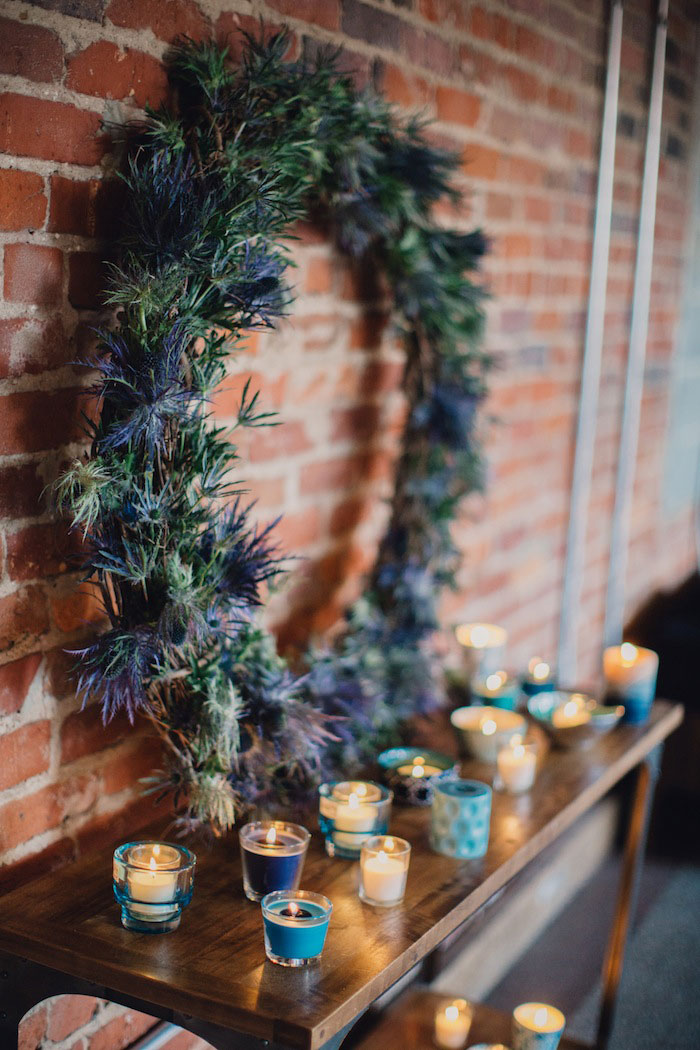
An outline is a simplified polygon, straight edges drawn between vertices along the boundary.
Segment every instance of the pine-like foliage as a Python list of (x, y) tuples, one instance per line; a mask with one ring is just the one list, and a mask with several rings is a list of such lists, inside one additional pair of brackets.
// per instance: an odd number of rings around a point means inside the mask
[[(331, 55), (296, 64), (283, 61), (289, 40), (283, 32), (266, 40), (247, 37), (240, 68), (233, 68), (223, 47), (182, 41), (170, 54), (168, 69), (179, 100), (176, 112), (154, 111), (132, 139), (124, 233), (109, 292), (118, 317), (117, 329), (101, 331), (96, 388), (100, 412), (87, 461), (76, 463), (59, 482), (59, 498), (87, 539), (86, 576), (99, 587), (111, 628), (80, 653), (80, 690), (86, 698), (100, 698), (106, 720), (119, 711), (149, 716), (163, 737), (168, 768), (162, 779), (184, 803), (183, 825), (225, 830), (247, 808), (273, 805), (301, 795), (333, 761), (356, 765), (370, 738), (391, 737), (405, 718), (435, 702), (437, 683), (428, 642), (437, 625), (435, 603), (455, 559), (448, 529), (460, 499), (478, 481), (473, 426), (487, 361), (474, 347), (481, 328), (480, 293), (471, 276), (484, 247), (481, 235), (446, 231), (431, 219), (432, 204), (448, 194), (456, 159), (430, 145), (417, 122), (402, 123), (382, 99), (357, 91)], [(331, 216), (341, 249), (382, 268), (390, 282), (407, 353), (405, 387), (410, 407), (389, 526), (366, 595), (351, 611), (339, 647), (312, 653), (308, 675), (297, 678), (277, 655), (273, 641), (255, 620), (262, 586), (281, 570), (270, 532), (255, 530), (250, 509), (227, 481), (237, 451), (232, 438), (210, 419), (209, 395), (225, 376), (225, 360), (251, 328), (272, 326), (290, 304), (283, 237), (290, 223), (306, 215), (311, 203)], [(237, 425), (252, 428), (269, 422), (247, 388), (241, 402)]]

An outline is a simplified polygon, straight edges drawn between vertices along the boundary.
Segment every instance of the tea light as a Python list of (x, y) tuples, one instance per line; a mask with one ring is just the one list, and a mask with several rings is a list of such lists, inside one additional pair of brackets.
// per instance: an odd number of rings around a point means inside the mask
[(332, 909), (332, 902), (323, 895), (303, 890), (271, 892), (261, 900), (266, 956), (272, 962), (282, 966), (299, 967), (308, 965), (320, 957), (324, 946)]
[(640, 724), (647, 720), (655, 693), (659, 659), (657, 653), (650, 649), (639, 647), (625, 641), (621, 646), (612, 646), (605, 649), (603, 656), (603, 665), (606, 695), (610, 701), (622, 704), (625, 709), (624, 722), (635, 724)]
[(469, 623), (460, 625), (456, 628), (455, 633), (456, 638), (463, 650), (468, 673), (473, 676), (485, 677), (503, 667), (507, 637), (507, 631), (502, 627), (488, 623)]
[(449, 718), (457, 734), (462, 749), (469, 755), (483, 762), (495, 763), (499, 749), (507, 744), (514, 734), (524, 735), (526, 730), (526, 722), (523, 716), (516, 712), (488, 705), (474, 705), (456, 709)]
[(554, 1050), (558, 1047), (565, 1024), (564, 1014), (556, 1008), (543, 1003), (532, 1002), (518, 1005), (513, 1012), (512, 1024), (513, 1050)]
[(296, 889), (299, 884), (310, 837), (309, 832), (302, 826), (282, 821), (261, 821), (246, 824), (239, 833), (244, 891), (249, 900), (260, 901), (268, 892)]
[(583, 694), (572, 694), (570, 699), (565, 703), (557, 707), (552, 711), (551, 718), (552, 725), (558, 728), (567, 728), (583, 725), (591, 721), (591, 711), (587, 705), (587, 697)]
[(319, 789), (319, 820), (329, 855), (357, 858), (366, 839), (373, 835), (386, 833), (393, 792), (372, 782), (348, 781), (334, 784), (323, 784)]
[(434, 1020), (434, 1034), (435, 1044), (444, 1050), (461, 1050), (465, 1045), (472, 1022), (473, 1012), (472, 1006), (465, 999), (455, 999), (437, 1008)]
[(525, 745), (520, 736), (514, 736), (509, 744), (499, 750), (497, 757), (497, 767), (505, 790), (513, 794), (518, 794), (530, 789), (534, 783), (536, 772), (537, 757), (534, 745)]
[(502, 670), (491, 673), (484, 678), (473, 679), (470, 689), (472, 701), (478, 704), (490, 705), (509, 710), (514, 710), (517, 704), (519, 687), (516, 679), (508, 676), (507, 672)]
[(521, 682), (522, 690), (527, 697), (531, 697), (541, 692), (552, 691), (555, 687), (555, 676), (549, 664), (540, 657), (533, 657), (528, 663), (528, 669)]
[(360, 885), (359, 896), (364, 902), (375, 906), (386, 907), (400, 903), (404, 895), (410, 858), (411, 846), (406, 840), (390, 836), (374, 836), (366, 841), (362, 847), (360, 862)]
[(455, 778), (459, 773), (459, 766), (454, 757), (436, 751), (405, 747), (397, 747), (381, 752), (377, 759), (386, 783), (393, 791), (396, 801), (417, 806), (428, 806), (431, 802), (435, 784), (440, 781)]
[(191, 901), (196, 856), (184, 847), (158, 842), (134, 842), (118, 847), (113, 855), (113, 888), (115, 897), (122, 909), (121, 921), (125, 928), (146, 932), (168, 932), (179, 926), (182, 909)]

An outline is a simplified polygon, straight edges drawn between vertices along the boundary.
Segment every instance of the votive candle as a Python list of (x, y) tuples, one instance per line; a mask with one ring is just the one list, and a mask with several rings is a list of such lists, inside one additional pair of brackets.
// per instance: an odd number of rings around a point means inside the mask
[(558, 728), (569, 728), (583, 725), (590, 722), (592, 716), (589, 704), (589, 699), (583, 694), (572, 694), (569, 700), (553, 709), (551, 717), (552, 725)]
[(472, 681), (470, 689), (472, 703), (488, 705), (504, 709), (514, 710), (517, 704), (519, 687), (516, 679), (509, 676), (506, 671), (500, 670), (491, 673), (484, 678), (477, 678)]
[(455, 636), (463, 651), (467, 671), (470, 676), (484, 677), (498, 670), (504, 666), (505, 651), (508, 635), (506, 629), (494, 624), (477, 622), (459, 625), (455, 631)]
[(436, 1045), (444, 1050), (461, 1050), (465, 1046), (472, 1021), (473, 1008), (465, 999), (456, 999), (438, 1006), (435, 1014), (434, 1023), (434, 1040)]
[(365, 903), (381, 907), (388, 907), (400, 903), (404, 896), (410, 859), (411, 846), (406, 840), (392, 836), (373, 836), (363, 844), (360, 861), (360, 885), (359, 896)]
[(532, 1002), (518, 1005), (513, 1012), (512, 1025), (513, 1050), (557, 1050), (565, 1025), (565, 1015), (557, 1008), (544, 1003)]
[(553, 691), (555, 687), (555, 676), (549, 664), (537, 655), (529, 661), (527, 673), (523, 676), (521, 684), (523, 692), (528, 698), (540, 693)]
[(606, 697), (612, 702), (621, 704), (625, 709), (624, 722), (641, 725), (647, 719), (655, 694), (659, 660), (658, 654), (650, 649), (637, 646), (629, 642), (624, 642), (619, 646), (612, 646), (605, 649), (603, 656), (603, 664)]
[(299, 825), (283, 821), (258, 821), (243, 825), (239, 834), (244, 891), (249, 900), (258, 901), (269, 892), (296, 889), (299, 884), (310, 837), (308, 830)]
[(504, 747), (499, 750), (497, 757), (497, 767), (504, 789), (512, 794), (518, 794), (529, 790), (533, 785), (536, 773), (537, 758), (535, 745), (530, 744), (524, 744), (521, 736), (514, 736), (512, 740)]

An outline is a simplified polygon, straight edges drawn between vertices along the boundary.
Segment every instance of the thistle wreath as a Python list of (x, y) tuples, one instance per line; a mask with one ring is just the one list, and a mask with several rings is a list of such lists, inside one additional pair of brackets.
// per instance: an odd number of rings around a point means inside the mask
[[(91, 448), (58, 482), (58, 497), (87, 541), (86, 578), (99, 589), (110, 627), (79, 653), (79, 694), (100, 700), (105, 722), (119, 712), (147, 715), (164, 741), (166, 769), (154, 776), (152, 788), (173, 789), (183, 831), (206, 825), (217, 834), (229, 828), (241, 813), (300, 800), (330, 769), (357, 769), (381, 743), (397, 739), (406, 720), (440, 702), (440, 677), (432, 644), (439, 592), (451, 579), (457, 557), (449, 533), (461, 498), (480, 482), (475, 416), (489, 361), (477, 345), (482, 326), (482, 291), (472, 276), (485, 247), (482, 235), (445, 229), (430, 216), (437, 201), (460, 198), (451, 185), (459, 158), (430, 144), (421, 121), (400, 119), (384, 99), (356, 88), (333, 54), (287, 63), (288, 35), (283, 31), (266, 39), (245, 35), (242, 59), (235, 69), (224, 46), (181, 40), (167, 58), (178, 107), (151, 112), (131, 137), (123, 233), (110, 280), (109, 301), (116, 309), (116, 326), (99, 331), (96, 393), (101, 412), (90, 428)], [(283, 277), (290, 261), (283, 240), (291, 223), (308, 215), (310, 206), (326, 215), (339, 250), (384, 274), (393, 295), (393, 314), (407, 354), (403, 385), (408, 408), (388, 525), (363, 595), (349, 610), (338, 642), (310, 650), (304, 667), (292, 669), (277, 653), (274, 639), (259, 623), (262, 585), (283, 570), (270, 528), (258, 530), (241, 486), (229, 480), (237, 455), (233, 433), (212, 421), (210, 397), (225, 376), (227, 357), (244, 343), (250, 329), (273, 327), (292, 301)], [(247, 384), (239, 404), (236, 427), (258, 427), (271, 422)]]

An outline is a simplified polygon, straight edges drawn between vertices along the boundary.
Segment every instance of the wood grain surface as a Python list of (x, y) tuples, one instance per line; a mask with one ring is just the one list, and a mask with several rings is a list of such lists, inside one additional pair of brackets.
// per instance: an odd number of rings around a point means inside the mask
[[(106, 850), (33, 882), (0, 899), (0, 949), (157, 1005), (303, 1050), (316, 1050), (424, 957), (606, 793), (682, 721), (682, 707), (658, 701), (646, 727), (619, 727), (586, 752), (551, 751), (546, 755), (531, 793), (516, 797), (495, 793), (488, 854), (479, 861), (457, 861), (433, 854), (428, 845), (429, 810), (394, 807), (390, 830), (412, 842), (413, 851), (405, 902), (395, 909), (375, 909), (360, 902), (357, 895), (358, 864), (326, 857), (320, 835), (315, 828), (301, 886), (325, 893), (334, 907), (326, 948), (319, 964), (294, 972), (265, 961), (260, 908), (243, 897), (237, 837), (233, 835), (198, 857), (194, 897), (176, 933), (157, 936), (129, 932), (121, 927), (111, 888), (111, 853)], [(477, 767), (464, 763), (463, 775), (473, 775)]]

